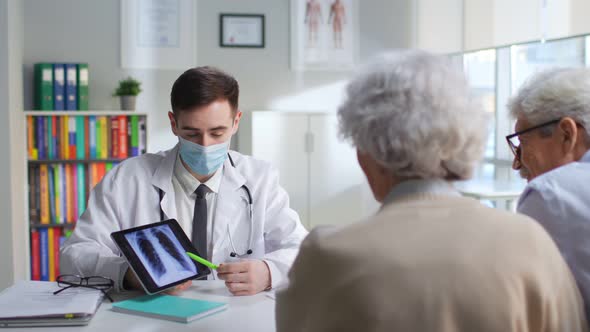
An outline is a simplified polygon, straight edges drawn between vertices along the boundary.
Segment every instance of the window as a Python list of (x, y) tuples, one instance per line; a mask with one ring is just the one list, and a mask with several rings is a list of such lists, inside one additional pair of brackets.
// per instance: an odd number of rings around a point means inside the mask
[[(466, 76), (472, 89), (472, 92), (489, 116), (488, 138), (486, 144), (484, 157), (486, 161), (493, 160), (495, 157), (496, 133), (495, 135), (496, 97), (496, 49), (489, 49), (464, 54), (463, 59), (463, 65)], [(493, 180), (495, 175), (495, 165), (485, 161), (476, 171), (474, 178), (480, 179)]]
[(531, 76), (537, 72), (556, 67), (581, 67), (585, 65), (584, 37), (576, 37), (578, 38), (563, 39), (541, 43), (541, 42), (518, 45), (511, 46), (511, 82), (512, 92), (516, 93), (523, 83)]
[(509, 99), (534, 73), (551, 68), (560, 67), (580, 67), (590, 63), (590, 36), (583, 36), (549, 41), (518, 44), (502, 47), (450, 55), (451, 60), (459, 66), (463, 67), (473, 93), (490, 116), (489, 133), (484, 155), (484, 159), (475, 172), (474, 179), (479, 180), (504, 180), (512, 182), (518, 182), (522, 181), (515, 172), (511, 169), (512, 155), (505, 143), (504, 136), (510, 133), (514, 126), (514, 121), (510, 119), (506, 105)]

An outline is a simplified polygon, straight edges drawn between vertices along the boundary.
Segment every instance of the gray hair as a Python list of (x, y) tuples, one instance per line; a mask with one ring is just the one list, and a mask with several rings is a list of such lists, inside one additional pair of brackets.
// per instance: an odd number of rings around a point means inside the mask
[[(586, 132), (586, 139), (590, 138), (590, 69), (582, 68), (556, 68), (537, 73), (527, 80), (515, 96), (510, 99), (508, 106), (511, 116), (516, 119), (523, 118), (532, 125), (536, 125), (565, 117), (569, 117), (584, 127)], [(548, 128), (550, 134), (553, 128)]]
[(351, 140), (357, 149), (367, 154), (398, 178), (438, 178), (450, 180), (469, 179), (474, 167), (483, 155), (485, 141), (487, 134), (487, 117), (482, 107), (471, 97), (465, 76), (448, 58), (416, 50), (405, 50), (384, 54), (363, 68), (348, 85), (346, 98), (338, 111), (341, 137)]

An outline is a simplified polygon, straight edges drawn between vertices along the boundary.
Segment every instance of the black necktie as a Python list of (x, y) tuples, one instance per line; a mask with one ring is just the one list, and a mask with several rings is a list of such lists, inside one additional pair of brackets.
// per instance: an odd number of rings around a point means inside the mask
[(192, 233), (192, 241), (193, 245), (197, 250), (199, 255), (207, 260), (207, 204), (206, 200), (205, 195), (208, 191), (207, 185), (201, 184), (195, 191), (196, 195), (194, 210)]

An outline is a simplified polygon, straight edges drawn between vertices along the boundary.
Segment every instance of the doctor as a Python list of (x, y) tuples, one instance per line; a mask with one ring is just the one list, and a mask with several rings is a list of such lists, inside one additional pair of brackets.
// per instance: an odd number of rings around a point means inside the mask
[[(228, 150), (231, 138), (237, 131), (242, 114), (238, 109), (239, 86), (235, 79), (222, 71), (209, 67), (198, 67), (186, 71), (174, 83), (171, 93), (172, 112), (168, 114), (172, 131), (180, 140), (173, 149), (155, 154), (147, 154), (126, 160), (109, 172), (91, 193), (87, 209), (81, 216), (73, 233), (61, 250), (61, 274), (98, 275), (114, 279), (116, 290), (140, 287), (139, 283), (109, 236), (112, 232), (172, 218), (176, 219), (201, 254), (221, 267), (209, 277), (223, 279), (233, 295), (249, 295), (273, 288), (285, 281), (287, 273), (307, 232), (302, 226), (297, 213), (290, 208), (288, 195), (278, 182), (278, 172), (265, 162)], [(186, 288), (188, 284), (176, 287), (176, 291)]]

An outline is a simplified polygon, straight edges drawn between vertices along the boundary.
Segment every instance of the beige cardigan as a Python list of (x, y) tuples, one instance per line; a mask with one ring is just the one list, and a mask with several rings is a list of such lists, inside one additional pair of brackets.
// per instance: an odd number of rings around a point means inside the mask
[(415, 194), (386, 205), (373, 219), (336, 230), (314, 230), (304, 242), (290, 273), (290, 287), (277, 295), (277, 327), (279, 332), (294, 331), (497, 331), (557, 331), (564, 332), (587, 331), (580, 294), (569, 270), (552, 240), (538, 224), (527, 217), (485, 207), (471, 198)]

